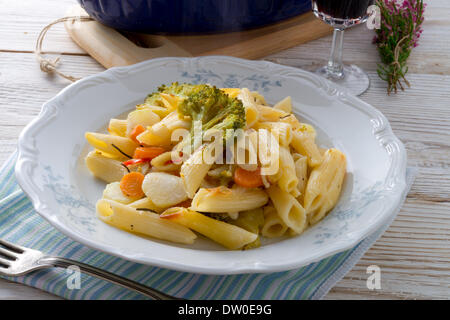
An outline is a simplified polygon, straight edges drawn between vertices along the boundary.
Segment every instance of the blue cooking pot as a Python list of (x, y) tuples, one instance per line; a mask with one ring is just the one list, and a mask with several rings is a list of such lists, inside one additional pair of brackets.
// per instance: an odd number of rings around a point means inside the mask
[(265, 25), (283, 20), (311, 10), (311, 0), (306, 0), (77, 0), (91, 17), (104, 24), (113, 28), (126, 31), (150, 33), (207, 33), (236, 31)]

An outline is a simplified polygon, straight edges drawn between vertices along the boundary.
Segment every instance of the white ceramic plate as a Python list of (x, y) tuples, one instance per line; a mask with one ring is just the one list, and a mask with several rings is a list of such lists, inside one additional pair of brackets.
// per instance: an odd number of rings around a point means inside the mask
[[(386, 118), (372, 106), (336, 88), (329, 82), (302, 70), (262, 61), (251, 61), (219, 56), (196, 58), (161, 58), (126, 67), (114, 68), (79, 81), (67, 87), (43, 106), (40, 115), (26, 127), (19, 138), (19, 157), (16, 167), (17, 179), (39, 213), (64, 234), (90, 247), (137, 262), (188, 272), (215, 274), (226, 274), (281, 271), (300, 267), (352, 247), (389, 220), (405, 189), (406, 155), (403, 145), (393, 134)], [(265, 242), (262, 247), (247, 251), (226, 251), (210, 241), (200, 237), (193, 246), (184, 246), (137, 236), (112, 227), (98, 220), (95, 215), (95, 203), (101, 196), (105, 184), (91, 177), (82, 160), (88, 149), (84, 136), (85, 131), (103, 130), (110, 119), (130, 110), (160, 85), (174, 81), (212, 84), (222, 87), (245, 87), (262, 92), (269, 103), (274, 103), (288, 95), (292, 97), (295, 113), (306, 122), (311, 123), (318, 130), (318, 143), (324, 146), (335, 146), (347, 155), (348, 169), (341, 197), (335, 209), (322, 221), (299, 236), (276, 242)]]

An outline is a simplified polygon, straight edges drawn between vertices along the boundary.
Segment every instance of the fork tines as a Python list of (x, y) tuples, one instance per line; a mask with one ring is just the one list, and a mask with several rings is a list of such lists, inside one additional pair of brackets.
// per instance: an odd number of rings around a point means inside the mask
[(8, 249), (14, 252), (19, 253), (19, 254), (24, 252), (25, 250), (25, 248), (15, 244), (13, 244), (3, 239), (0, 239), (0, 246), (2, 246), (6, 249)]
[(13, 244), (5, 240), (1, 239), (0, 240), (0, 269), (3, 268), (8, 268), (10, 265), (10, 263), (18, 259), (18, 254), (20, 254), (24, 252), (24, 250), (19, 246)]

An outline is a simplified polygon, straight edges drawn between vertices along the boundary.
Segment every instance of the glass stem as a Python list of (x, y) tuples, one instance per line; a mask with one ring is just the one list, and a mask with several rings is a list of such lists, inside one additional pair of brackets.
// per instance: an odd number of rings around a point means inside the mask
[(333, 37), (332, 48), (329, 61), (327, 67), (328, 75), (336, 79), (340, 79), (344, 77), (342, 59), (343, 51), (344, 29), (336, 28), (335, 27)]

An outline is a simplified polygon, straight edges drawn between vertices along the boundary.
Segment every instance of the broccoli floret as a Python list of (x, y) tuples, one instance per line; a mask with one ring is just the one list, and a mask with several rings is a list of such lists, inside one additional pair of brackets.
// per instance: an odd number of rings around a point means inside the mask
[(150, 94), (146, 99), (145, 103), (156, 105), (163, 105), (159, 94), (162, 93), (172, 94), (183, 98), (178, 105), (178, 112), (184, 116), (190, 116), (193, 121), (201, 121), (203, 133), (209, 129), (215, 129), (222, 130), (226, 139), (226, 130), (243, 128), (245, 124), (245, 109), (241, 101), (235, 98), (231, 98), (224, 92), (214, 86), (203, 84), (196, 85), (184, 83), (180, 85), (176, 82), (169, 86), (164, 85), (158, 88), (158, 92)]
[(164, 105), (161, 99), (160, 93), (163, 93), (175, 95), (182, 97), (186, 97), (189, 95), (194, 93), (202, 88), (201, 86), (206, 86), (203, 85), (179, 84), (175, 82), (168, 86), (163, 84), (159, 87), (157, 91), (150, 94), (145, 99), (144, 103), (149, 105), (164, 106)]
[(150, 105), (153, 106), (163, 106), (162, 100), (161, 99), (160, 94), (159, 92), (155, 92), (150, 94), (145, 98), (144, 104)]

